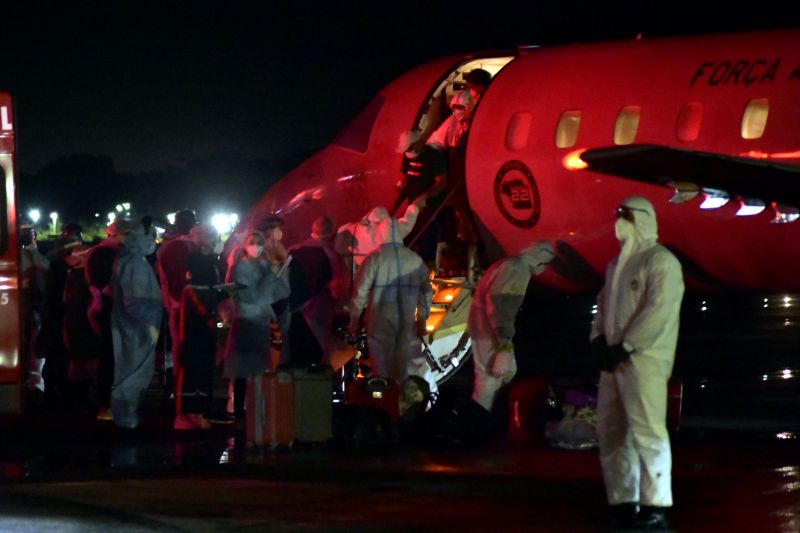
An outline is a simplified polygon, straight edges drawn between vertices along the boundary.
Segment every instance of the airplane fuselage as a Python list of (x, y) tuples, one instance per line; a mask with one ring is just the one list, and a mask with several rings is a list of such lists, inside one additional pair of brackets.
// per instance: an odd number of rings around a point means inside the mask
[[(519, 50), (497, 73), (474, 110), (464, 162), (467, 197), (490, 257), (514, 253), (534, 240), (547, 239), (556, 245), (560, 263), (539, 279), (547, 285), (569, 291), (597, 290), (608, 262), (619, 249), (613, 234), (614, 208), (630, 194), (648, 197), (657, 209), (660, 240), (680, 257), (690, 286), (713, 290), (800, 291), (800, 246), (800, 223), (769, 224), (774, 214), (769, 208), (754, 216), (737, 216), (737, 200), (715, 210), (700, 210), (702, 196), (681, 204), (670, 204), (671, 189), (567, 167), (565, 158), (583, 149), (632, 144), (652, 144), (743, 157), (756, 157), (795, 166), (800, 164), (800, 30), (583, 44)], [(306, 237), (314, 217), (327, 213), (338, 225), (360, 219), (372, 206), (393, 204), (402, 156), (394, 151), (400, 131), (418, 126), (436, 92), (463, 66), (477, 63), (479, 56), (451, 56), (422, 65), (390, 83), (333, 142), (275, 184), (251, 211), (241, 228), (250, 227), (264, 214), (277, 211), (286, 218), (285, 241), (296, 242)]]

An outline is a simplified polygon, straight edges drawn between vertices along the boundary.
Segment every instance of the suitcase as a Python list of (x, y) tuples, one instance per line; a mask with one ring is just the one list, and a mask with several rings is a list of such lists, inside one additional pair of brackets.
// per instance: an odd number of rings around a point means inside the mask
[(547, 410), (547, 400), (549, 389), (549, 385), (546, 379), (541, 377), (530, 379), (514, 381), (509, 388), (508, 403), (509, 412), (508, 416), (507, 439), (510, 443), (521, 444), (538, 444), (546, 442), (544, 433)]
[(314, 443), (324, 442), (332, 438), (333, 412), (332, 396), (333, 392), (333, 371), (330, 365), (313, 365), (305, 369), (293, 369), (292, 373), (294, 388), (294, 432), (297, 442)]
[(295, 440), (294, 393), (293, 377), (290, 372), (282, 371), (269, 371), (262, 375), (247, 380), (247, 384), (245, 414), (246, 442), (258, 446), (267, 445), (273, 447), (283, 446), (291, 447)]
[(357, 378), (348, 384), (345, 393), (345, 405), (366, 407), (379, 409), (384, 412), (392, 423), (396, 423), (399, 419), (399, 386), (394, 379), (377, 376)]

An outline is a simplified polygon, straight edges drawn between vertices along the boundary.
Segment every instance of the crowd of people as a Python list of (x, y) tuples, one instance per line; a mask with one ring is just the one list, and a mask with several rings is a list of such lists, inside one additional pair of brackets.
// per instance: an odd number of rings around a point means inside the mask
[[(284, 220), (270, 215), (237, 235), (222, 260), (220, 239), (213, 227), (197, 223), (193, 210), (178, 211), (172, 230), (158, 248), (149, 216), (139, 221), (120, 219), (108, 226), (106, 239), (90, 247), (84, 245), (79, 225), (69, 223), (46, 258), (39, 252), (32, 228), (23, 229), (22, 266), (24, 352), (28, 357), (28, 386), (42, 392), (49, 406), (92, 397), (98, 408), (97, 416), (129, 429), (138, 426), (140, 403), (154, 376), (157, 346), (161, 346), (168, 385), (175, 397), (175, 430), (210, 428), (217, 368), (229, 379), (228, 410), (233, 418), (244, 416), (246, 383), (280, 364), (301, 367), (331, 363), (343, 340), (333, 333), (337, 317), (343, 317), (351, 337), (366, 331), (372, 373), (400, 382), (428, 377), (421, 343), (431, 306), (430, 253), (442, 234), (442, 209), (448, 206), (459, 240), (470, 240), (469, 216), (453, 198), (463, 193), (454, 159), (463, 148), (471, 111), (492, 78), (480, 69), (467, 73), (468, 90), (457, 92), (451, 102), (452, 115), (426, 139), (414, 130), (401, 133), (396, 152), (404, 154), (397, 198), (391, 210), (376, 205), (360, 219), (338, 227), (324, 214), (314, 220), (307, 239), (287, 249), (282, 242)], [(667, 383), (674, 359), (683, 282), (680, 264), (668, 250), (658, 244), (655, 211), (647, 199), (632, 196), (617, 210), (616, 235), (622, 250), (609, 266), (590, 338), (601, 365), (597, 431), (608, 500), (619, 523), (663, 524), (664, 510), (672, 504), (670, 446), (665, 424)], [(515, 377), (514, 321), (532, 276), (540, 275), (556, 255), (551, 245), (541, 240), (489, 267), (474, 290), (468, 321), (474, 364), (473, 408), (485, 414), (492, 411), (499, 389)], [(217, 350), (219, 322), (230, 324), (223, 350)]]

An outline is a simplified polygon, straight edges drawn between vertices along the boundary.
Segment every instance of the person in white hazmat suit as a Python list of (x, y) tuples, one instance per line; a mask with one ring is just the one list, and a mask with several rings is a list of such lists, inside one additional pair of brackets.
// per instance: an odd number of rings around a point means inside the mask
[(524, 298), (531, 277), (542, 273), (550, 261), (555, 257), (552, 246), (545, 241), (539, 241), (523, 249), (518, 255), (502, 259), (492, 264), (482, 276), (475, 290), (470, 307), (468, 319), (468, 328), (472, 343), (474, 371), (473, 400), (487, 411), (491, 411), (499, 390), (513, 379), (517, 369), (514, 353), (513, 338), (515, 331), (515, 318)]
[(392, 378), (402, 384), (410, 372), (416, 373), (427, 365), (421, 349), (420, 335), (424, 332), (425, 322), (429, 315), (432, 293), (428, 269), (420, 256), (404, 246), (398, 221), (390, 216), (378, 223), (376, 234), (380, 247), (366, 258), (358, 272), (349, 309), (350, 315), (350, 332), (354, 335), (359, 331), (359, 320), (363, 310), (367, 307), (366, 325), (367, 339), (373, 374)]
[(640, 197), (629, 197), (618, 207), (615, 234), (621, 245), (621, 252), (608, 266), (605, 285), (598, 296), (598, 311), (593, 322), (590, 340), (601, 361), (597, 416), (597, 427), (600, 456), (612, 521), (619, 525), (647, 528), (666, 527), (665, 509), (672, 505), (670, 443), (666, 425), (667, 385), (673, 366), (678, 333), (680, 309), (684, 288), (681, 265), (672, 253), (658, 243), (656, 215), (650, 201)]
[(127, 428), (134, 428), (139, 424), (138, 412), (139, 405), (151, 381), (155, 363), (155, 350), (162, 318), (162, 296), (154, 271), (145, 258), (156, 250), (154, 234), (146, 234), (142, 224), (134, 224), (125, 236), (113, 266), (111, 283), (113, 304), (111, 312), (111, 324), (114, 359), (114, 384), (111, 391), (111, 411), (116, 425)]
[[(351, 282), (355, 279), (356, 273), (369, 254), (378, 249), (382, 243), (378, 230), (381, 223), (391, 217), (388, 211), (384, 206), (377, 206), (372, 209), (359, 221), (343, 225), (338, 228), (334, 243), (335, 250), (343, 259), (347, 273)], [(400, 242), (411, 232), (417, 220), (420, 210), (419, 204), (415, 201), (408, 205), (402, 218), (396, 219), (396, 235)]]

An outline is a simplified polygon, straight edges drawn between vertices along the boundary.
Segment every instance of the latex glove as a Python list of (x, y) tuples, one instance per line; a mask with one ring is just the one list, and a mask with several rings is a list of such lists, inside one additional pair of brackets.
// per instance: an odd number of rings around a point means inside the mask
[(152, 326), (149, 326), (149, 332), (151, 340), (153, 344), (157, 343), (159, 335), (159, 329), (154, 326), (150, 325)]
[(622, 363), (630, 359), (631, 355), (621, 344), (619, 344), (608, 347), (608, 367), (612, 369), (606, 371), (612, 372), (616, 370)]
[(506, 350), (502, 350), (495, 353), (491, 361), (490, 374), (497, 378), (501, 378), (511, 371), (514, 355), (513, 351)]

